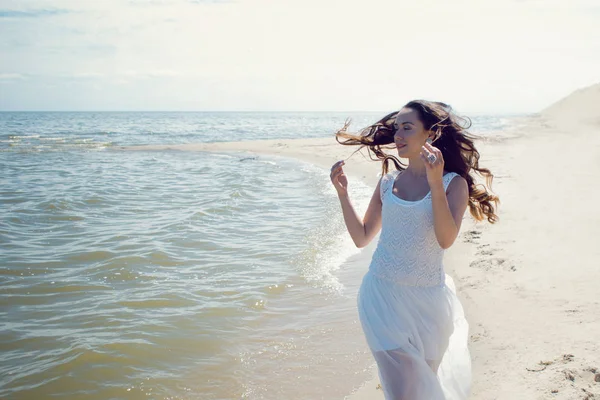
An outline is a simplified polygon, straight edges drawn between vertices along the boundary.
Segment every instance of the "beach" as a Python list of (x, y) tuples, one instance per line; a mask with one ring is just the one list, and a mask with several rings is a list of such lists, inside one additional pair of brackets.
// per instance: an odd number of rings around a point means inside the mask
[[(329, 178), (330, 165), (345, 158), (351, 200), (360, 215), (365, 211), (381, 172), (379, 163), (336, 142), (333, 133), (350, 116), (355, 122), (351, 129), (361, 128), (381, 115), (373, 113), (317, 112), (264, 113), (228, 112), (94, 113), (0, 113), (0, 152), (5, 186), (0, 194), (0, 272), (3, 284), (0, 302), (4, 308), (0, 341), (5, 351), (1, 362), (0, 393), (1, 398), (25, 399), (55, 396), (68, 398), (281, 399), (382, 399), (376, 368), (359, 323), (355, 297), (377, 244), (377, 236), (366, 248), (356, 249), (346, 230), (337, 197)], [(597, 242), (599, 217), (594, 204), (599, 161), (598, 85), (576, 92), (536, 114), (527, 116), (473, 115), (473, 128), (481, 156), (480, 165), (495, 174), (492, 189), (500, 196), (499, 223), (476, 222), (466, 213), (459, 237), (446, 254), (445, 270), (453, 277), (470, 325), (470, 347), (473, 364), (472, 399), (591, 399), (600, 386), (599, 323)]]
[[(600, 105), (600, 85), (575, 93), (529, 119), (508, 135), (498, 135), (480, 140), (476, 145), (481, 154), (480, 165), (490, 169), (494, 175), (492, 190), (501, 198), (499, 223), (475, 222), (467, 211), (458, 240), (446, 253), (445, 265), (447, 273), (453, 276), (470, 325), (470, 347), (473, 364), (472, 399), (589, 399), (600, 396), (600, 300), (598, 285), (600, 274), (599, 261), (600, 215), (594, 203), (598, 193), (597, 177), (600, 171), (600, 111), (589, 107), (590, 100)], [(320, 138), (154, 146), (139, 146), (139, 150), (170, 150), (213, 152), (238, 152), (291, 157), (328, 169), (338, 160), (347, 158), (354, 149), (337, 144), (333, 138)], [(355, 153), (346, 163), (345, 173), (375, 188), (381, 165)], [(356, 400), (383, 398), (376, 375), (348, 399)], [(362, 252), (362, 262), (368, 262), (372, 246)]]
[[(367, 2), (175, 0), (78, 1), (63, 0), (7, 0), (1, 4), (0, 134), (0, 400), (62, 399), (109, 400), (381, 400), (386, 397), (442, 397), (446, 400), (588, 400), (600, 399), (600, 215), (596, 202), (600, 190), (600, 1), (371, 1)], [(408, 173), (393, 181), (397, 159), (385, 165), (366, 149), (341, 144), (335, 134), (372, 134), (375, 142), (393, 140), (383, 151), (411, 159), (431, 132), (433, 145), (445, 152), (466, 146), (458, 127), (466, 130), (480, 154), (447, 155), (444, 187), (460, 173), (471, 184), (472, 208), (497, 222), (476, 221), (468, 206), (458, 230), (453, 227), (462, 194), (449, 187), (452, 219), (445, 208), (443, 190), (431, 190), (420, 201), (410, 201), (430, 189), (423, 176)], [(435, 369), (445, 396), (425, 394), (410, 377), (415, 368), (398, 369), (384, 393), (372, 348), (382, 366), (382, 349), (398, 361), (417, 351)], [(372, 201), (385, 192), (382, 227), (367, 244), (357, 240), (346, 197), (341, 201), (331, 179), (331, 167), (343, 160), (354, 217), (363, 217)], [(429, 388), (436, 390), (436, 376), (419, 360)], [(470, 173), (470, 168), (494, 179), (486, 191), (477, 186), (485, 177)], [(485, 198), (488, 190), (500, 203), (491, 211)], [(393, 126), (368, 130), (397, 116)], [(460, 338), (460, 356), (454, 357), (455, 338)]]

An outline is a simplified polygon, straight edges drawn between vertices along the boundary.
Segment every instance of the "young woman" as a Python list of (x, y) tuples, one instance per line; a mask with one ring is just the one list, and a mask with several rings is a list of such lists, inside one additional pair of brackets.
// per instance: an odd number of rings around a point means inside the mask
[[(381, 234), (368, 271), (363, 280), (358, 297), (359, 316), (369, 346), (377, 363), (382, 386), (386, 399), (403, 400), (456, 400), (468, 398), (471, 381), (471, 365), (468, 347), (468, 326), (452, 280), (444, 271), (442, 260), (444, 251), (457, 239), (465, 209), (469, 206), (471, 214), (478, 220), (498, 221), (494, 210), (498, 200), (484, 185), (476, 184), (471, 174), (475, 172), (485, 177), (489, 188), (493, 177), (489, 170), (479, 167), (479, 155), (467, 130), (466, 120), (455, 115), (450, 107), (443, 103), (424, 101), (411, 101), (399, 111), (390, 114), (357, 135), (346, 133), (347, 123), (335, 136), (341, 144), (368, 147), (371, 157), (382, 161), (382, 175), (363, 219), (357, 215), (349, 199), (343, 160), (334, 164), (331, 171), (331, 180), (338, 194), (347, 228), (357, 247), (365, 247), (381, 229)], [(383, 151), (395, 145), (398, 158)], [(388, 162), (395, 164), (396, 171), (388, 172)], [(408, 159), (408, 165), (401, 164), (399, 158)]]

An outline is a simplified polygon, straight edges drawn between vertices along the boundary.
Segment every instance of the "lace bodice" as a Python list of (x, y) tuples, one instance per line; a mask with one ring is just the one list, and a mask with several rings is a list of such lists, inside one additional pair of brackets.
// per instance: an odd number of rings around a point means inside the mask
[[(369, 269), (372, 274), (381, 278), (393, 281), (403, 285), (428, 287), (444, 285), (445, 275), (442, 262), (444, 250), (438, 244), (434, 230), (431, 191), (423, 199), (416, 201), (409, 201), (401, 199), (392, 192), (394, 182), (400, 171), (395, 171), (385, 175), (381, 180), (380, 191), (382, 202), (382, 227), (378, 243), (371, 262)], [(458, 174), (451, 172), (443, 177), (444, 190), (447, 190), (449, 183)]]

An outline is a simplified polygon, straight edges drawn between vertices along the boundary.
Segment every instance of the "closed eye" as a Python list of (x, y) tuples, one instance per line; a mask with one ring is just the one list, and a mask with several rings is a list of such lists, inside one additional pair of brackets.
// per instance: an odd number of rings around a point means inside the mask
[[(412, 128), (412, 124), (408, 122), (404, 123), (402, 125), (404, 128), (404, 130), (411, 130)], [(395, 131), (399, 130), (401, 128), (396, 124), (394, 124), (393, 127)]]

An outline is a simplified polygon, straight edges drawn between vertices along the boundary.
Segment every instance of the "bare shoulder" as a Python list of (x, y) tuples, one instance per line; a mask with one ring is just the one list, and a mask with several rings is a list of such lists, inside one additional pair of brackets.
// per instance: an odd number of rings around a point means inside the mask
[(459, 192), (468, 193), (468, 184), (465, 178), (459, 175), (458, 175), (453, 178), (452, 179), (449, 184), (447, 189), (447, 193), (455, 192)]

